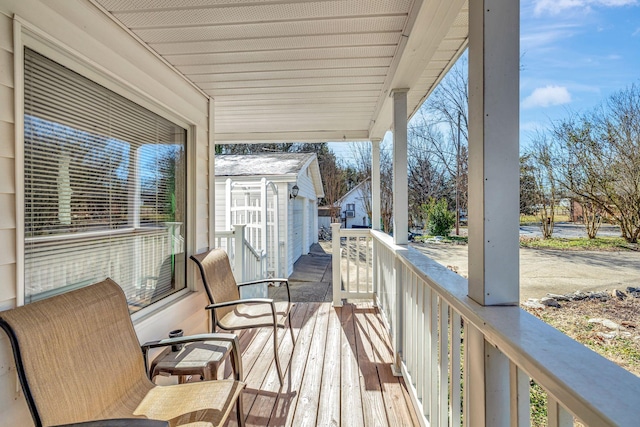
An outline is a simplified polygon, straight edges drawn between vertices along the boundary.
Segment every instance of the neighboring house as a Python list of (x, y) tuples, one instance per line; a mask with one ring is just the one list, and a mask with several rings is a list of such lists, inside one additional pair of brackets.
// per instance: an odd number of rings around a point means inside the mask
[(371, 227), (371, 219), (367, 210), (371, 205), (371, 194), (369, 182), (368, 180), (357, 185), (336, 201), (335, 206), (340, 207), (340, 215), (344, 228), (348, 228)]
[[(216, 155), (215, 179), (216, 205), (216, 230), (228, 230), (234, 225), (246, 225), (246, 238), (257, 251), (265, 250), (267, 254), (268, 274), (275, 277), (288, 277), (293, 271), (293, 265), (300, 256), (308, 253), (311, 245), (317, 242), (318, 218), (317, 200), (324, 195), (316, 153), (271, 153), (252, 155)], [(294, 187), (298, 189), (294, 198)]]

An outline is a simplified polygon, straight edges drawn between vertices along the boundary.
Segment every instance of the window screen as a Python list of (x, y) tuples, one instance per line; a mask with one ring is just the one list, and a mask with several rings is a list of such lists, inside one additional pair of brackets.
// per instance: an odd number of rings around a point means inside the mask
[(92, 283), (110, 277), (122, 286), (134, 311), (185, 287), (186, 130), (94, 82), (29, 49), (25, 49), (24, 179), (25, 183), (25, 302), (30, 302)]

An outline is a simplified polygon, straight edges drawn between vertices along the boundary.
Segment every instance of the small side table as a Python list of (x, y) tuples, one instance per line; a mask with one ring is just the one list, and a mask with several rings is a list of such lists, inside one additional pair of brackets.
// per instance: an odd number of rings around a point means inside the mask
[[(230, 342), (220, 341), (204, 341), (184, 344), (182, 349), (177, 352), (173, 352), (170, 346), (164, 349), (153, 361), (150, 367), (151, 379), (160, 374), (177, 375), (180, 384), (184, 383), (187, 375), (201, 375), (203, 380), (213, 380), (217, 379), (217, 373), (219, 365), (226, 359), (232, 348)], [(235, 373), (236, 367), (232, 366)]]

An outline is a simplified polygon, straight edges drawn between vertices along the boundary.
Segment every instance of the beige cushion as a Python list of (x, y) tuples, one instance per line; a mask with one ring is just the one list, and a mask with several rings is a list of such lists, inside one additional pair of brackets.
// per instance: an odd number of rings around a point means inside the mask
[(171, 426), (218, 426), (223, 424), (233, 407), (236, 399), (240, 397), (244, 384), (233, 380), (217, 380), (161, 387), (155, 387), (147, 393), (133, 413), (136, 416), (143, 416), (147, 418), (165, 420), (169, 421)]
[[(273, 317), (271, 308), (271, 304), (265, 303), (259, 304), (241, 304), (234, 306), (232, 311), (228, 312), (219, 322), (222, 328), (229, 330), (243, 329), (247, 328), (269, 326), (273, 327)], [(284, 327), (287, 316), (293, 304), (286, 302), (275, 302), (276, 312), (278, 324)]]

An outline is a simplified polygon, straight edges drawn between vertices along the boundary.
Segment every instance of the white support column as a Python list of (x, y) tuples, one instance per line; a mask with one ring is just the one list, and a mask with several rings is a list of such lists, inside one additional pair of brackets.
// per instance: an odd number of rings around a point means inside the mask
[(261, 225), (261, 246), (259, 249), (267, 251), (268, 250), (267, 243), (268, 245), (267, 234), (268, 224), (267, 217), (268, 213), (267, 206), (268, 202), (267, 195), (267, 183), (266, 178), (262, 178), (260, 187), (261, 193), (260, 205), (261, 213), (260, 223)]
[(469, 3), (469, 123), (470, 127), (469, 154), (469, 296), (481, 305), (517, 305), (519, 301), (519, 65), (519, 1), (482, 0)]
[(380, 139), (371, 139), (372, 155), (371, 189), (371, 207), (372, 211), (371, 213), (372, 229), (377, 230), (381, 230), (381, 184), (380, 179), (381, 173), (380, 166), (381, 168), (380, 157)]
[(404, 245), (408, 244), (408, 171), (407, 148), (407, 95), (408, 89), (395, 89), (390, 92), (393, 99), (393, 181), (392, 185), (393, 189), (393, 231), (394, 243), (398, 245)]
[(215, 221), (216, 216), (215, 211), (215, 122), (214, 118), (215, 108), (215, 100), (209, 97), (208, 104), (208, 146), (208, 189), (209, 187), (208, 196), (208, 211), (209, 219), (208, 224), (209, 228), (208, 233), (209, 239), (208, 243), (209, 249), (215, 248), (215, 230), (216, 226)]
[(232, 223), (232, 201), (233, 203), (232, 194), (232, 182), (230, 178), (227, 178), (225, 185), (225, 229), (230, 231)]
[(333, 301), (333, 307), (342, 307), (342, 288), (341, 265), (340, 231), (341, 223), (331, 223), (332, 241), (332, 279)]
[(245, 281), (244, 273), (245, 271), (245, 267), (244, 263), (245, 259), (245, 246), (244, 242), (245, 238), (245, 229), (246, 225), (233, 225), (235, 243), (234, 252), (234, 275), (237, 282), (241, 282)]
[[(469, 246), (469, 296), (481, 305), (516, 305), (519, 301), (519, 232), (518, 228), (519, 162), (519, 1), (480, 0), (469, 2)], [(465, 337), (466, 356), (469, 360), (465, 394), (468, 405), (468, 427), (508, 427), (512, 418), (510, 395), (510, 361), (498, 349), (486, 341), (481, 331), (472, 325), (466, 325)]]

